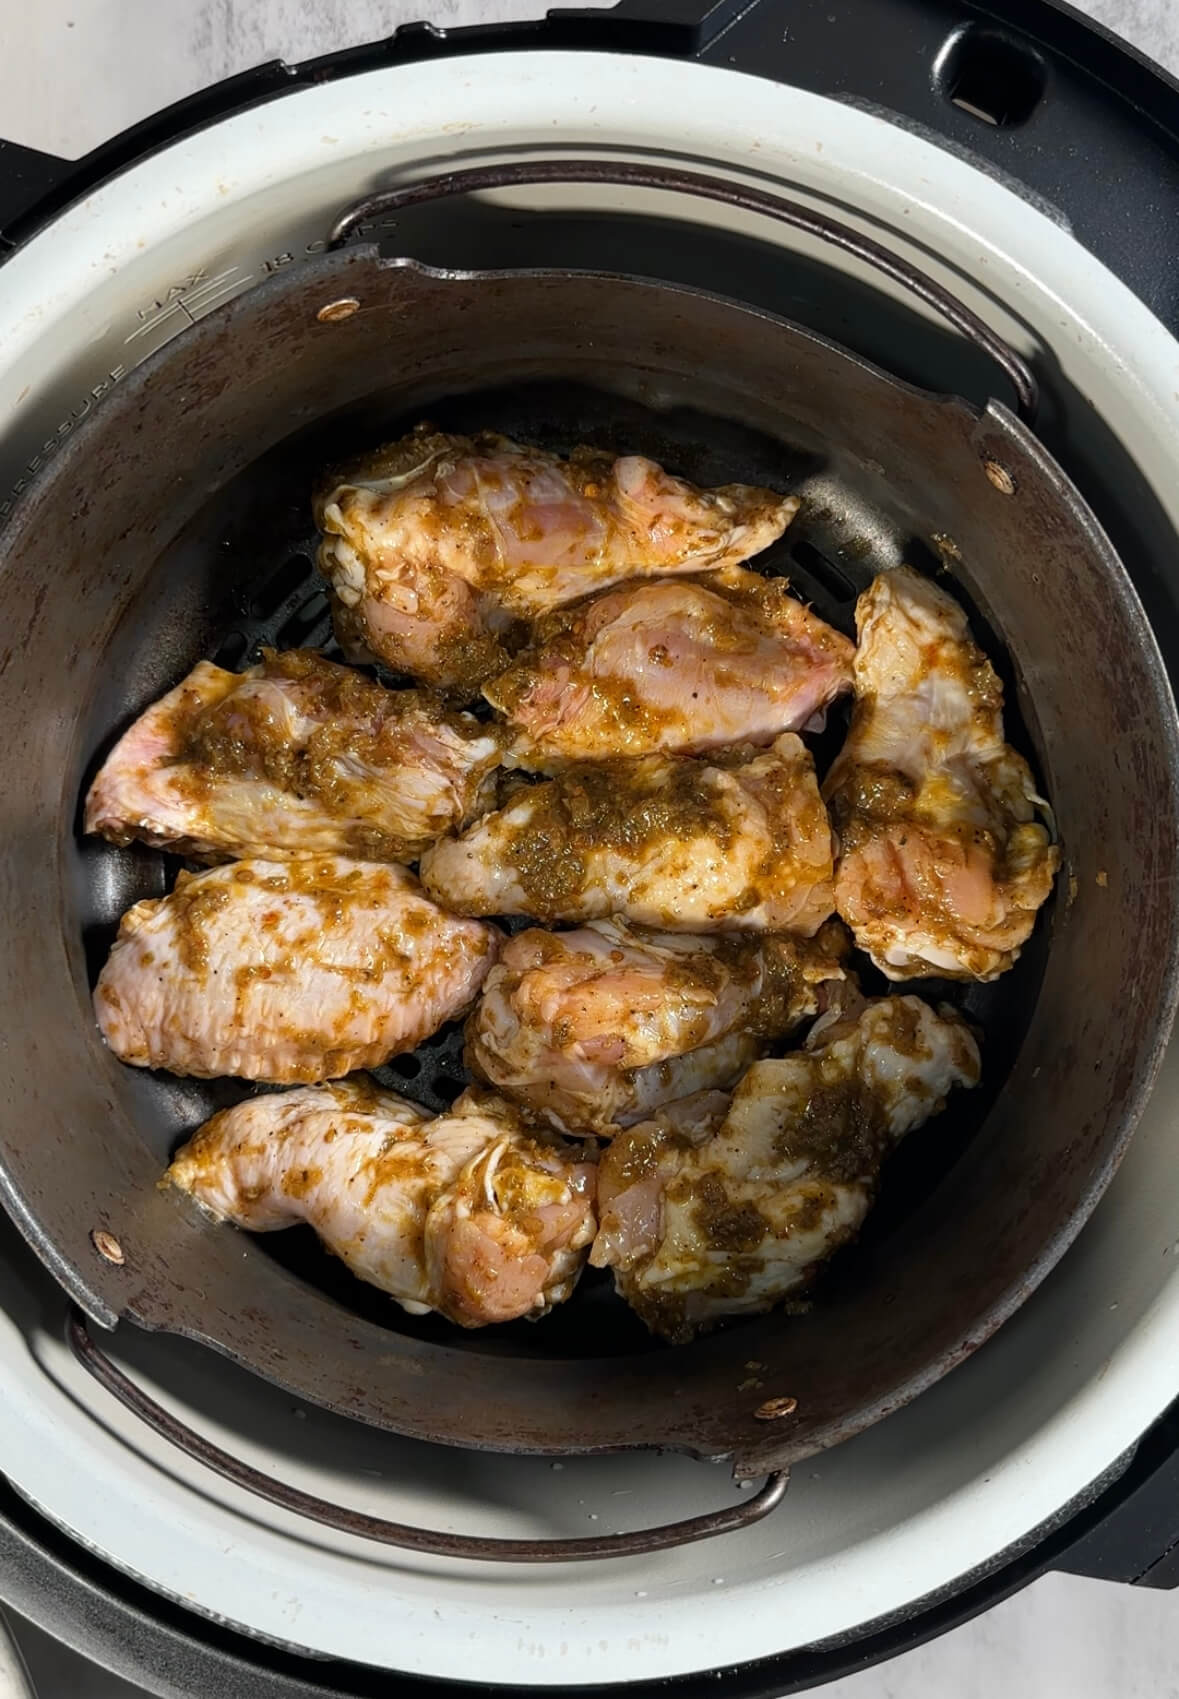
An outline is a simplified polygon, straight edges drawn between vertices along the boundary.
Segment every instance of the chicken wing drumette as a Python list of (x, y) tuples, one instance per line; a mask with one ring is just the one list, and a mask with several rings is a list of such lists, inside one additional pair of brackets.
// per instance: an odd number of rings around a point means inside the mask
[(773, 543), (797, 511), (798, 499), (743, 485), (704, 491), (669, 475), (649, 459), (578, 449), (567, 460), (487, 432), (471, 439), (421, 429), (326, 477), (313, 505), (323, 537), (318, 561), (336, 596), (338, 630), (346, 648), (363, 648), (426, 683), (471, 693), (505, 662), (500, 636), (513, 623), (627, 578), (694, 571), (741, 561)]
[(387, 1292), (411, 1313), (437, 1312), (467, 1328), (541, 1314), (570, 1295), (594, 1233), (594, 1170), (571, 1145), (524, 1128), (513, 1108), (488, 1094), (465, 1093), (449, 1114), (436, 1118), (360, 1076), (340, 1083), (254, 1097), (211, 1118), (177, 1154), (166, 1177), (218, 1217), (254, 1231), (269, 1231), (306, 1221), (355, 1275)]
[(397, 866), (326, 857), (297, 862), (241, 861), (197, 875), (181, 874), (169, 896), (141, 901), (126, 913), (93, 995), (98, 1022), (109, 1048), (126, 1063), (200, 1077), (231, 1075), (275, 1083), (315, 1082), (376, 1065), (416, 1045), (471, 1004), (493, 962), (501, 937), (495, 928), (446, 914), (425, 897), (415, 878)]
[(833, 910), (833, 838), (809, 753), (795, 734), (784, 734), (765, 752), (728, 752), (723, 765), (701, 759), (649, 757), (570, 769), (547, 781), (522, 787), (503, 808), (486, 816), (459, 837), (444, 840), (422, 857), (421, 876), (427, 891), (454, 912), (477, 915), (522, 914), (546, 921), (581, 921), (619, 914), (643, 925), (674, 931), (790, 931), (811, 937)]
[(849, 737), (824, 786), (842, 846), (836, 881), (837, 908), (878, 967), (893, 980), (929, 975), (992, 980), (1012, 965), (1033, 927), (1037, 911), (1050, 892), (1061, 857), (1035, 813), (1043, 806), (1026, 761), (1004, 741), (1001, 685), (985, 655), (971, 640), (964, 612), (943, 590), (905, 567), (878, 576), (857, 604), (856, 705)]
[(666, 752), (696, 753), (741, 743), (768, 743), (781, 732), (801, 730), (851, 683), (853, 645), (787, 593), (786, 583), (735, 566), (697, 578), (632, 582), (540, 619), (532, 646), (484, 688), (484, 694), (515, 730), (511, 753), (521, 766), (553, 771), (565, 762)]
[(671, 1106), (658, 1118), (619, 1133), (605, 1151), (599, 1171), (600, 1228), (590, 1261), (614, 1269), (617, 1289), (655, 1333), (679, 1342), (724, 1317), (760, 1312), (808, 1284), (826, 1258), (856, 1235), (873, 1201), (883, 1160), (905, 1134), (940, 1111), (953, 1086), (973, 1086), (979, 1078), (979, 1050), (966, 1024), (946, 1007), (938, 1012), (912, 995), (864, 1002), (854, 995), (816, 1022), (801, 1052), (753, 1063), (729, 1101), (715, 1095)]
[(464, 713), (451, 712), (425, 691), (389, 691), (367, 677), (310, 651), (266, 652), (260, 664), (239, 675), (205, 662), (133, 723), (102, 766), (86, 800), (84, 828), (122, 844), (136, 839), (204, 859), (350, 854), (364, 859), (410, 862), (447, 831), (461, 827), (491, 804), (500, 752), (498, 733)]
[(836, 921), (823, 928), (815, 940), (751, 934), (698, 936), (650, 931), (613, 918), (563, 933), (528, 930), (509, 940), (467, 1025), (467, 1063), (504, 1093), (539, 1112), (563, 1131), (607, 1134), (650, 1115), (658, 1106), (701, 1090), (731, 1086), (767, 1045), (818, 1011), (827, 989), (841, 979), (846, 934)]

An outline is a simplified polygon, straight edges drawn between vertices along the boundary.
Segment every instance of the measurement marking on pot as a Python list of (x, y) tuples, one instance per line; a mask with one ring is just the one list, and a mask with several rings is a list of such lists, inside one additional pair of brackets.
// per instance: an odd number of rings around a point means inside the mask
[(202, 267), (187, 275), (180, 281), (168, 287), (146, 307), (137, 309), (137, 316), (145, 322), (157, 313), (173, 308), (189, 291), (199, 288), (208, 278)]
[(15, 502), (32, 478), (57, 451), (65, 439), (89, 413), (93, 405), (104, 397), (108, 392), (126, 373), (128, 368), (121, 364), (116, 364), (84, 394), (80, 402), (74, 405), (67, 416), (57, 425), (56, 430), (25, 464), (0, 507), (0, 520), (7, 517)]
[[(229, 293), (246, 286), (253, 278), (253, 273), (242, 273), (241, 268), (235, 265), (208, 279), (203, 272), (197, 272), (180, 284), (174, 286), (148, 306), (137, 310), (141, 324), (124, 339), (126, 346), (179, 313), (188, 324), (193, 323), (217, 301)], [(172, 333), (183, 327), (177, 323)]]
[[(262, 261), (262, 271), (268, 276), (295, 262), (298, 256), (287, 249), (278, 254)], [(306, 243), (303, 248), (301, 257), (311, 257), (324, 251), (326, 243), (321, 237)]]

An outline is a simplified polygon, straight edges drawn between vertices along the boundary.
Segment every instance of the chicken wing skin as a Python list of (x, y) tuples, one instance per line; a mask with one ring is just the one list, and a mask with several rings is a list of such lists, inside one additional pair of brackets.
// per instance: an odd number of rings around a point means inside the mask
[(908, 568), (899, 568), (879, 576), (857, 603), (856, 706), (848, 739), (824, 786), (842, 846), (836, 884), (837, 908), (878, 967), (894, 981), (926, 974), (991, 981), (1013, 964), (1051, 890), (1061, 855), (1035, 817), (1040, 801), (1027, 763), (1003, 739), (1002, 686), (984, 654), (971, 640), (964, 612), (947, 594)]
[(451, 917), (426, 899), (414, 877), (396, 866), (325, 857), (285, 863), (253, 859), (178, 878), (172, 894), (139, 902), (126, 913), (93, 995), (98, 1024), (109, 1047), (125, 1063), (203, 1077), (230, 1075), (276, 1083), (320, 1081), (379, 1064), (395, 1053), (411, 1049), (471, 1003), (493, 962), (501, 936), (493, 927)]
[(618, 1134), (603, 1155), (599, 1173), (600, 1230), (590, 1257), (595, 1266), (613, 1267), (618, 1291), (655, 1333), (679, 1343), (722, 1318), (764, 1311), (811, 1280), (824, 1260), (856, 1235), (873, 1201), (884, 1158), (906, 1133), (940, 1111), (952, 1087), (976, 1085), (980, 1069), (978, 1048), (966, 1024), (948, 1007), (937, 1011), (911, 995), (863, 1002), (853, 992), (814, 1025), (802, 1052), (754, 1063), (728, 1102), (710, 1094)]
[(842, 978), (846, 933), (834, 921), (814, 940), (750, 935), (704, 936), (651, 932), (614, 919), (565, 933), (528, 930), (508, 941), (467, 1024), (467, 1064), (502, 1092), (537, 1111), (563, 1131), (604, 1135), (647, 1117), (666, 1102), (703, 1090), (733, 1085), (768, 1043), (818, 1012), (824, 986)]
[(703, 491), (668, 475), (648, 459), (577, 449), (567, 460), (489, 433), (470, 438), (422, 429), (326, 477), (313, 505), (323, 537), (318, 560), (343, 612), (341, 639), (347, 646), (359, 642), (395, 668), (431, 684), (471, 693), (505, 662), (498, 638), (509, 624), (622, 580), (640, 575), (689, 572), (742, 561), (775, 541), (798, 509), (798, 499), (743, 485)]
[(448, 830), (461, 827), (491, 805), (500, 753), (498, 733), (420, 691), (392, 691), (311, 651), (267, 652), (260, 664), (239, 675), (201, 661), (185, 680), (142, 715), (116, 745), (92, 785), (85, 806), (84, 827), (122, 845), (136, 839), (202, 859), (350, 854), (364, 859), (410, 862)]
[(701, 932), (724, 930), (792, 931), (811, 937), (832, 910), (834, 841), (809, 754), (797, 736), (785, 734), (765, 753), (735, 752), (724, 766), (700, 760), (652, 757), (570, 769), (545, 782), (521, 788), (502, 809), (486, 816), (458, 838), (446, 839), (422, 856), (421, 875), (428, 893), (458, 914), (525, 914), (547, 922), (595, 920), (614, 914), (663, 930)]
[(594, 1170), (573, 1147), (523, 1128), (515, 1111), (493, 1097), (464, 1094), (451, 1113), (431, 1120), (421, 1109), (361, 1078), (256, 1097), (212, 1117), (177, 1154), (166, 1177), (219, 1218), (254, 1231), (269, 1231), (305, 1221), (356, 1276), (388, 1293), (413, 1315), (435, 1311), (466, 1328), (542, 1315), (572, 1292), (594, 1233)]
[(765, 744), (784, 731), (800, 730), (851, 684), (854, 646), (787, 593), (786, 584), (734, 566), (699, 578), (632, 582), (540, 619), (533, 646), (484, 688), (484, 695), (516, 731), (512, 754), (520, 765), (547, 771), (565, 762), (665, 752), (697, 753), (740, 743)]

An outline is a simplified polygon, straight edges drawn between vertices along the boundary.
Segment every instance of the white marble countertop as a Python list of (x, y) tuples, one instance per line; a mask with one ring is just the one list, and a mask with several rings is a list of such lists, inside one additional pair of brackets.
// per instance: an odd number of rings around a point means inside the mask
[[(538, 15), (545, 0), (192, 0), (185, 6), (166, 0), (0, 0), (0, 136), (73, 158), (140, 118), (185, 94), (271, 57), (295, 59), (385, 36), (401, 22), (425, 15), (442, 24)], [(1052, 1575), (958, 1630), (897, 1660), (822, 1689), (825, 1699), (1077, 1699), (1172, 1699), (1179, 1694), (1179, 1596)], [(41, 1699), (132, 1699), (132, 1690), (65, 1652), (31, 1627), (16, 1625)], [(1179, 74), (1179, 0), (1080, 0), (1081, 8)]]
[[(386, 36), (400, 23), (425, 16), (442, 25), (537, 16), (547, 0), (188, 0), (79, 0), (0, 0), (0, 135), (67, 157), (77, 156), (132, 123), (188, 93), (273, 57), (298, 59)], [(1084, 10), (1179, 74), (1179, 0), (1078, 0)]]

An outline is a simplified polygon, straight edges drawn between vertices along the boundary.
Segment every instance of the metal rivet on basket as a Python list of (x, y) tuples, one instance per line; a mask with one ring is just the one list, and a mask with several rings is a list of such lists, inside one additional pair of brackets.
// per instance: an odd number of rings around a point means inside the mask
[(1016, 481), (1006, 468), (996, 461), (988, 459), (983, 462), (985, 474), (993, 486), (1003, 494), (1009, 496), (1014, 494), (1016, 489)]
[(122, 1266), (125, 1262), (125, 1254), (119, 1241), (108, 1231), (101, 1229), (94, 1229), (90, 1236), (95, 1249), (107, 1261), (117, 1266)]
[(348, 319), (358, 311), (360, 306), (359, 300), (353, 297), (344, 297), (326, 304), (317, 311), (316, 320), (322, 323), (335, 323)]
[(784, 1396), (767, 1400), (757, 1407), (753, 1413), (756, 1419), (766, 1421), (779, 1419), (790, 1415), (796, 1411), (798, 1402), (796, 1397)]

